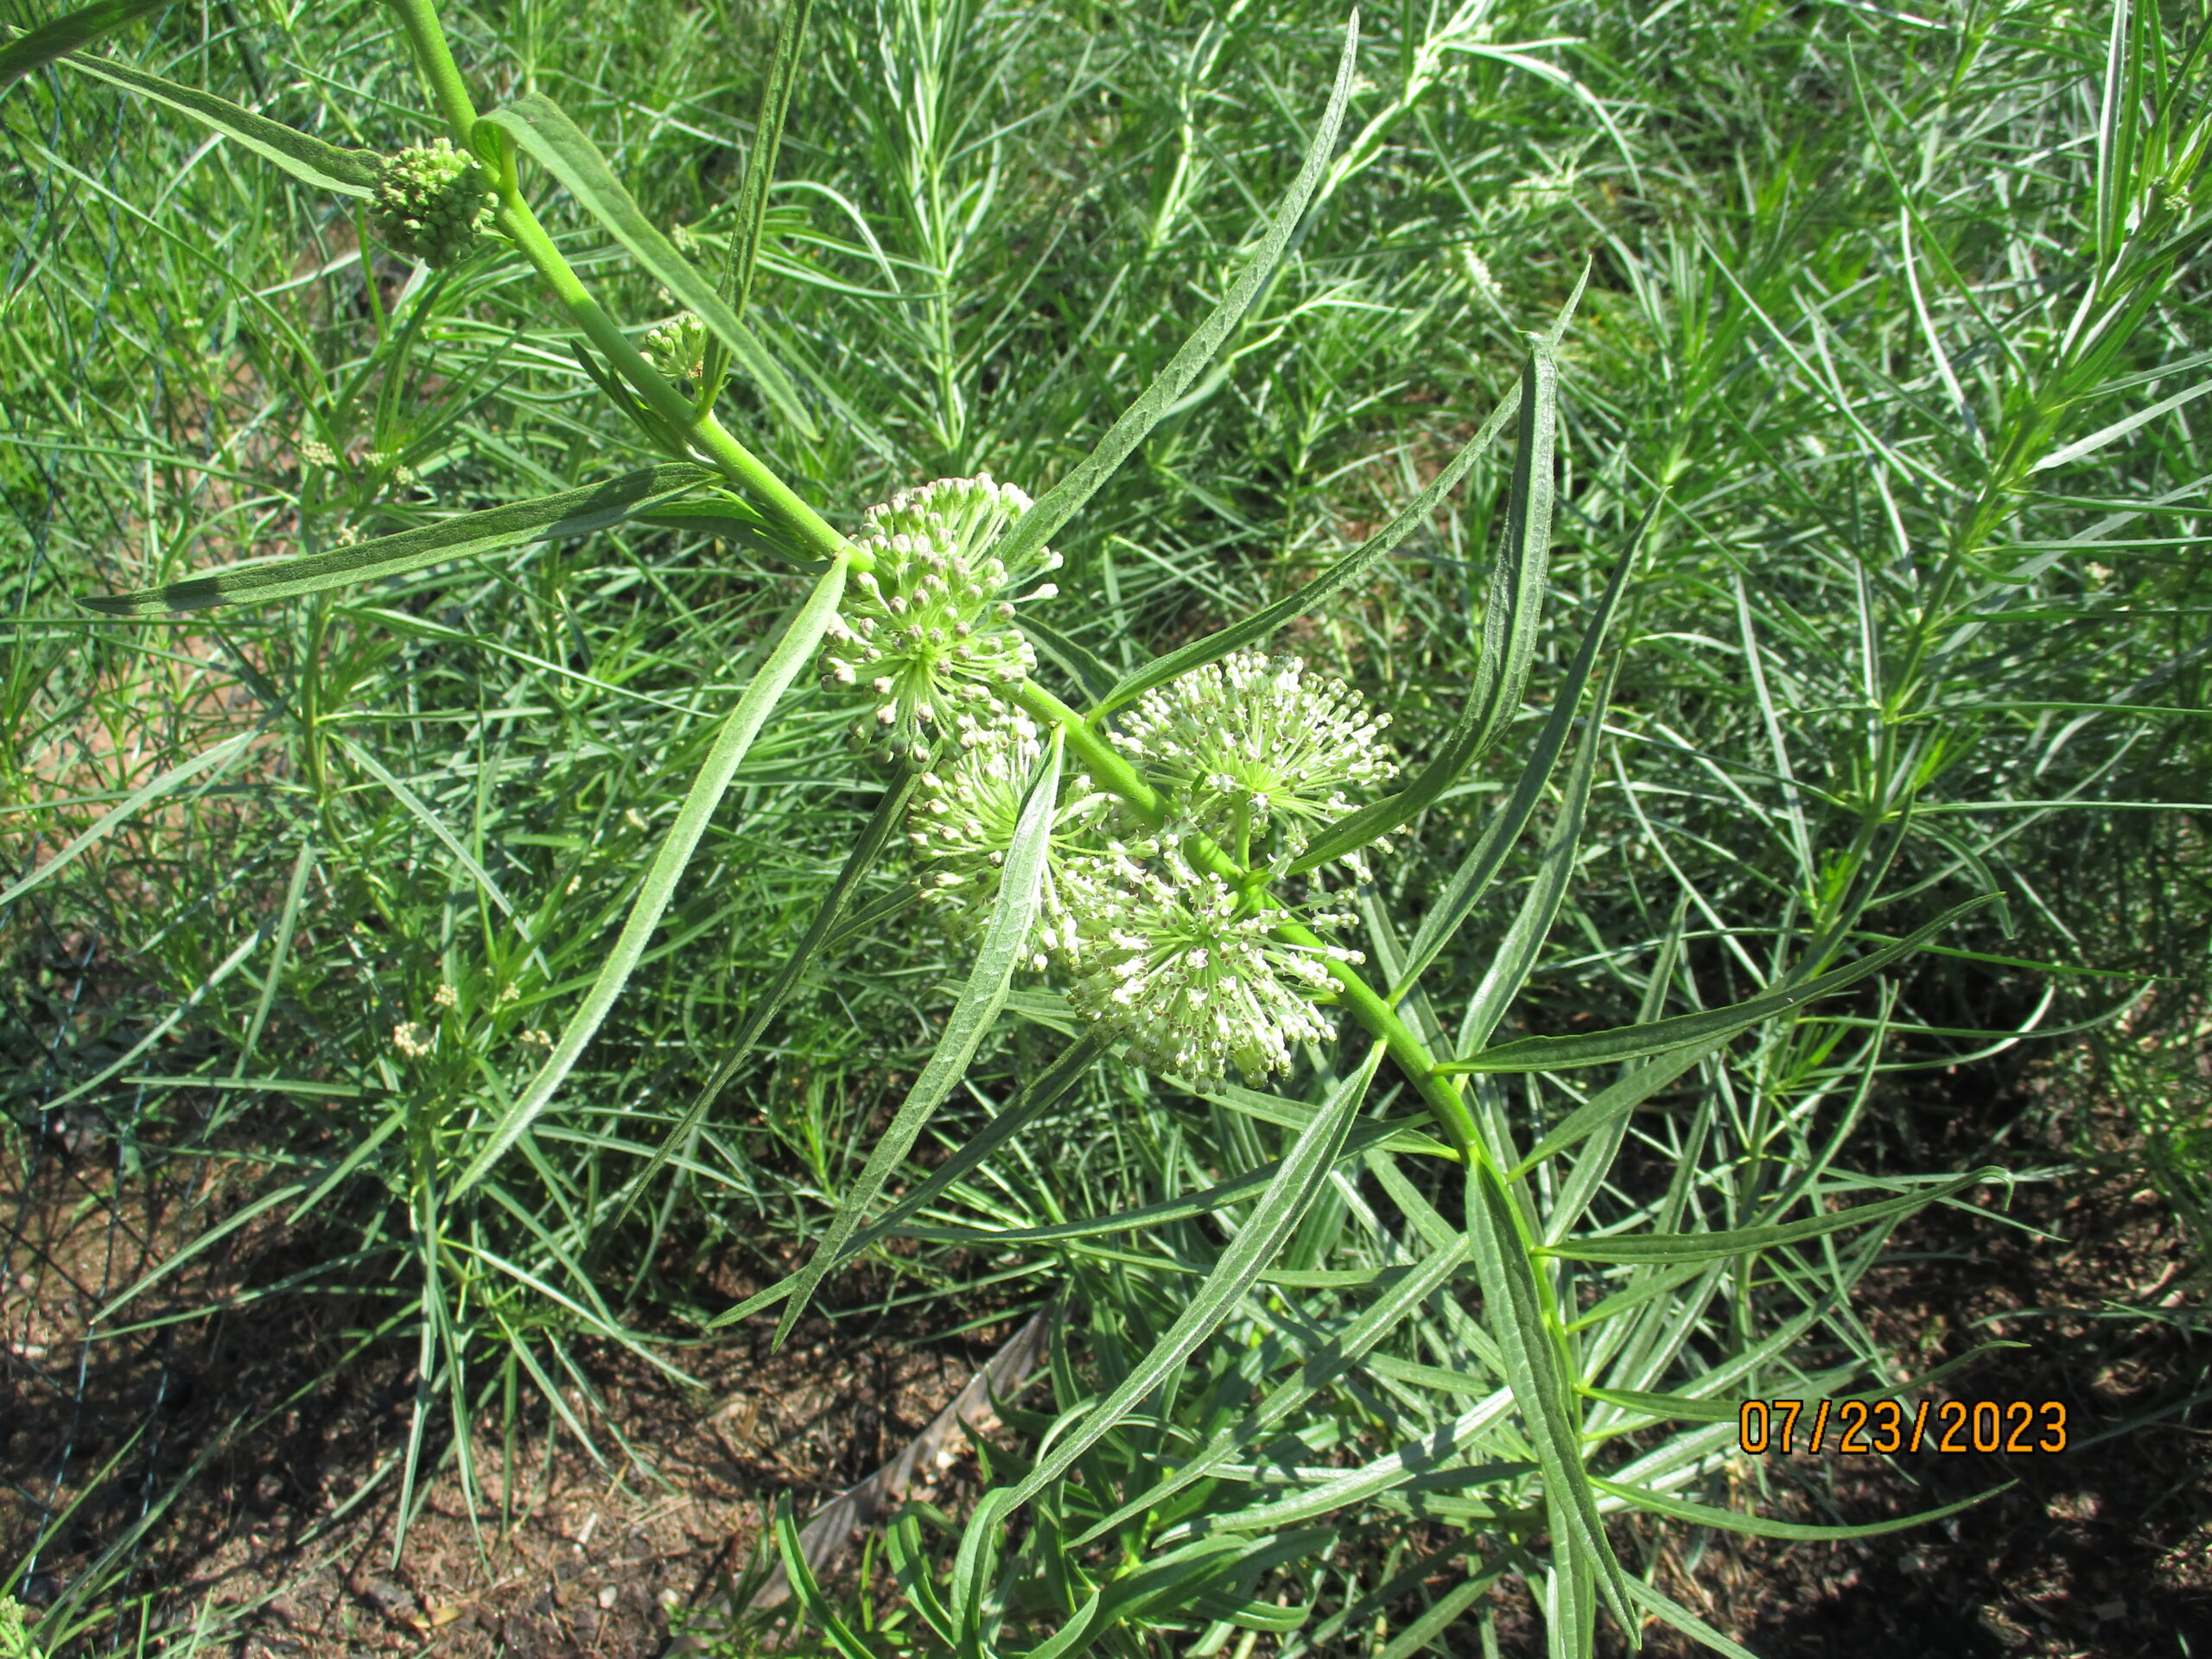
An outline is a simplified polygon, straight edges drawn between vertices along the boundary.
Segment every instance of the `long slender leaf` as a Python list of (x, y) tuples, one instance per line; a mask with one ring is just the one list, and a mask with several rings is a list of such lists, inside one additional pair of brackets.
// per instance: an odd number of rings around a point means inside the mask
[(637, 515), (642, 506), (676, 496), (714, 474), (688, 463), (648, 467), (600, 484), (501, 507), (461, 514), (419, 528), (322, 552), (232, 566), (168, 585), (118, 594), (80, 598), (79, 604), (103, 614), (127, 617), (151, 616), (227, 603), (255, 603), (315, 593), (397, 575), (452, 559), (480, 555), (518, 544), (581, 535), (613, 526)]
[(1269, 634), (1293, 620), (1313, 612), (1327, 598), (1356, 584), (1415, 531), (1426, 526), (1438, 505), (1494, 442), (1522, 404), (1522, 391), (1517, 384), (1430, 486), (1388, 524), (1328, 570), (1283, 600), (1150, 662), (1111, 683), (1091, 712), (1093, 716), (1113, 710), (1154, 688)]
[(776, 1333), (778, 1344), (786, 1338), (881, 1189), (910, 1151), (924, 1124), (958, 1082), (1001, 1007), (1014, 972), (1033, 949), (1032, 940), (1058, 797), (1064, 749), (1057, 731), (1030, 787), (1002, 866), (998, 895), (973, 968), (931, 1054), (852, 1188), (847, 1192), (788, 1300)]
[(98, 0), (24, 33), (6, 30), (13, 38), (0, 51), (0, 92), (23, 75), (118, 29), (162, 3), (165, 0)]
[(1056, 1442), (1048, 1454), (1014, 1488), (1018, 1505), (1064, 1476), (1075, 1462), (1182, 1365), (1197, 1346), (1225, 1319), (1300, 1220), (1325, 1182), (1384, 1051), (1380, 1042), (1372, 1045), (1360, 1069), (1340, 1082), (1311, 1125), (1298, 1136), (1266, 1192), (1205, 1279), (1185, 1304), (1173, 1324), (1111, 1393)]
[(806, 665), (836, 613), (848, 567), (840, 556), (788, 621), (781, 638), (727, 720), (655, 859), (619, 937), (579, 1009), (570, 1019), (551, 1053), (520, 1096), (504, 1109), (482, 1147), (448, 1195), (450, 1204), (486, 1175), (545, 1109), (628, 981), (734, 772), (785, 690)]
[(1466, 1058), (1439, 1065), (1440, 1073), (1529, 1072), (1628, 1061), (1725, 1039), (1796, 1007), (1833, 994), (1912, 953), (1919, 945), (1965, 915), (1993, 901), (1994, 894), (1983, 894), (1952, 908), (1904, 938), (1884, 946), (1843, 968), (1727, 1007), (1573, 1037), (1535, 1037), (1516, 1039)]
[(1517, 405), (1519, 428), (1508, 520), (1486, 601), (1481, 652), (1472, 686), (1461, 715), (1425, 768), (1407, 788), (1349, 816), (1320, 833), (1291, 868), (1294, 874), (1317, 868), (1361, 847), (1409, 820), (1443, 793), (1500, 736), (1518, 706), (1534, 657), (1548, 572), (1553, 503), (1555, 491), (1556, 365), (1549, 343), (1533, 339)]
[[(1428, 906), (1389, 991), (1394, 1002), (1408, 992), (1463, 923), (1489, 887), (1532, 815), (1560, 755), (1623, 592), (1643, 528), (1651, 521), (1649, 512), (1602, 594), (1567, 672), (1555, 690), (1554, 706), (1505, 805), (1494, 816), (1442, 890)], [(1608, 698), (1602, 697), (1590, 716), (1593, 721), (1602, 721)]]
[(1598, 1592), (1624, 1630), (1634, 1631), (1622, 1572), (1599, 1517), (1589, 1473), (1582, 1461), (1583, 1440), (1563, 1335), (1546, 1310), (1535, 1274), (1515, 1221), (1511, 1192), (1485, 1159), (1469, 1171), (1467, 1231), (1483, 1287), (1486, 1325), (1497, 1342), (1509, 1385), (1542, 1469), (1554, 1530), (1554, 1554), (1575, 1550), (1596, 1573)]
[(69, 55), (60, 60), (70, 69), (120, 87), (198, 120), (308, 184), (340, 194), (359, 199), (371, 197), (384, 159), (373, 150), (340, 147), (257, 113), (230, 100), (106, 58)]
[(262, 733), (257, 728), (226, 739), (149, 781), (64, 845), (54, 855), (0, 892), (0, 909), (54, 877), (100, 840), (130, 823), (147, 804), (169, 793), (200, 772), (215, 766), (218, 779)]
[(544, 168), (682, 303), (693, 311), (750, 375), (760, 391), (794, 430), (812, 442), (820, 435), (780, 366), (721, 297), (715, 284), (691, 265), (651, 222), (589, 139), (552, 99), (531, 91), (480, 120), (479, 130), (488, 125), (505, 132)]
[(1339, 134), (1357, 65), (1359, 14), (1355, 7), (1348, 22), (1328, 105), (1308, 147), (1300, 173), (1278, 205), (1266, 234), (1223, 298), (1141, 395), (1116, 421), (1090, 454), (1023, 515), (995, 551), (1009, 569), (1017, 569), (1067, 522), (1165, 416), (1225, 343), (1283, 255), (1320, 182)]
[(1908, 1215), (1975, 1185), (2008, 1179), (2008, 1171), (1989, 1165), (1950, 1179), (1926, 1191), (1784, 1224), (1715, 1232), (1661, 1235), (1604, 1236), (1539, 1247), (1541, 1255), (1568, 1260), (1610, 1263), (1665, 1263), (1677, 1265), (1712, 1261), (1829, 1234), (1850, 1227)]

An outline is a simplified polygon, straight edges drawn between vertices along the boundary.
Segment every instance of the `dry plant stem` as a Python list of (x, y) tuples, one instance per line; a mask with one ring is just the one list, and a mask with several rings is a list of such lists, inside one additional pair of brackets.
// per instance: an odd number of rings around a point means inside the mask
[[(503, 142), (491, 168), (499, 203), (494, 223), (531, 261), (556, 296), (597, 349), (647, 403), (734, 485), (744, 489), (774, 519), (816, 556), (828, 560), (843, 553), (855, 573), (873, 569), (873, 557), (851, 544), (723, 427), (711, 411), (700, 411), (652, 367), (584, 287), (520, 193), (518, 175), (510, 149)], [(474, 137), (478, 114), (429, 0), (390, 0), (405, 24), (416, 60), (428, 79), (458, 148), (480, 155)]]

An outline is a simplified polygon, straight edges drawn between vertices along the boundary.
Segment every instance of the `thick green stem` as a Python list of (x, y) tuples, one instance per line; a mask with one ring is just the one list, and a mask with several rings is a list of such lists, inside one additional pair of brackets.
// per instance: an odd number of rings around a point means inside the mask
[[(658, 372), (587, 290), (523, 197), (512, 156), (504, 145), (493, 162), (493, 185), (500, 200), (495, 223), (529, 258), (564, 308), (612, 366), (673, 429), (813, 555), (828, 560), (846, 554), (854, 570), (867, 570), (873, 563), (725, 429), (711, 412), (697, 409)], [(477, 111), (439, 22), (432, 0), (391, 0), (406, 28), (415, 54), (458, 147), (476, 155)]]
[(464, 79), (448, 48), (432, 0), (391, 0), (408, 34), (416, 62), (428, 80), (454, 145), (466, 153), (474, 154), (474, 136), (477, 113)]

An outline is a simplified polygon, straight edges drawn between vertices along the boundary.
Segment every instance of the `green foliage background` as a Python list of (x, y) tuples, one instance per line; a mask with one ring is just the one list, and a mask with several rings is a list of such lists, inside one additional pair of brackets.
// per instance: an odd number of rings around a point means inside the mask
[[(1840, 921), (1878, 948), (1977, 893), (2002, 893), (1904, 976), (1778, 1016), (1700, 1063), (1618, 1164), (1547, 1165), (1543, 1209), (1603, 1231), (1738, 1227), (1864, 1200), (1851, 1134), (1903, 1068), (1963, 1063), (2044, 1033), (2141, 1117), (2151, 1172), (2183, 1211), (2205, 1217), (2202, 7), (1378, 7), (1364, 17), (1348, 134), (1293, 251), (1211, 371), (1056, 537), (1058, 626), (1116, 672), (1284, 596), (1418, 495), (1516, 382), (1588, 267), (1560, 346), (1559, 480), (1549, 607), (1529, 704), (1498, 752), (1418, 821), (1369, 902), (1371, 962), (1402, 948), (1518, 775), (1608, 579), (1659, 502), (1628, 587), (1585, 808), (1565, 769), (1502, 878), (1443, 946), (1408, 1017), (1442, 1032), (1474, 1001), (1499, 1039), (1594, 1031), (1759, 994)], [(716, 730), (807, 583), (742, 537), (633, 523), (359, 589), (123, 626), (79, 599), (596, 483), (656, 458), (599, 393), (528, 265), (495, 243), (442, 273), (363, 263), (359, 202), (56, 65), (0, 99), (0, 1074), (13, 1153), (52, 1157), (63, 1126), (94, 1126), (127, 1179), (199, 1160), (225, 1171), (198, 1235), (311, 1220), (314, 1258), (259, 1298), (346, 1288), (374, 1307), (354, 1337), (419, 1351), (407, 1452), (388, 1466), (404, 1510), (455, 1419), (567, 1413), (582, 1338), (682, 1368), (657, 1339), (722, 1313), (688, 1267), (715, 1250), (819, 1233), (934, 1042), (968, 963), (896, 901), (912, 874), (894, 856), (752, 1057), (691, 1131), (669, 1142), (842, 867), (883, 779), (836, 741), (849, 712), (802, 681), (755, 743), (626, 995), (525, 1147), (447, 1205), (442, 1192), (590, 982)], [(819, 0), (772, 194), (747, 320), (773, 346), (815, 432), (740, 385), (725, 418), (832, 523), (925, 479), (987, 468), (1041, 494), (1170, 358), (1248, 255), (1325, 98), (1345, 18), (1302, 2), (1097, 7)], [(1555, 1640), (1590, 1621), (1591, 1579), (1560, 1566), (1525, 1446), (1481, 1417), (1497, 1371), (1469, 1287), (1399, 1326), (1373, 1366), (1254, 1428), (1247, 1410), (1463, 1219), (1458, 1184), (1414, 1154), (1323, 1181), (1274, 1277), (1238, 1300), (1194, 1369), (1042, 1505), (995, 1592), (982, 1524), (901, 1533), (897, 1553), (917, 1611), (877, 1639), (1015, 1652), (1071, 1625), (1044, 1557), (1218, 1432), (1242, 1471), (1106, 1528), (1157, 1576), (1105, 1593), (1116, 1640), (1210, 1652), (1272, 1606), (1311, 1615), (1273, 1640), (1388, 1625), (1388, 1659), (1417, 1650), (1502, 1571), (1552, 1573)], [(868, 1306), (918, 1305), (939, 1334), (1059, 1297), (1072, 1310), (1030, 1430), (1103, 1393), (1254, 1212), (1220, 1183), (1287, 1157), (1297, 1123), (1200, 1100), (1109, 1058), (875, 1252)], [(539, 92), (588, 132), (645, 209), (703, 264), (741, 232), (738, 188), (775, 21), (760, 7), (489, 6), (445, 20), (485, 106)], [(1617, 1392), (1691, 1389), (1707, 1401), (1896, 1380), (1840, 1294), (1880, 1243), (1823, 1237), (1754, 1252), (1662, 1287), (1598, 1338)], [(375, 4), (155, 9), (118, 54), (335, 143), (386, 152), (436, 131), (391, 11)], [(1285, 641), (1394, 716), (1414, 758), (1448, 728), (1471, 677), (1484, 584), (1506, 510), (1510, 450), (1477, 461), (1454, 497), (1370, 582)], [(1065, 1009), (1020, 989), (901, 1185), (985, 1124), (1065, 1044)], [(574, 267), (634, 335), (675, 308), (607, 234), (539, 174), (528, 187)], [(1262, 1466), (1368, 1468), (1440, 1423), (1477, 1419), (1464, 1459), (1330, 1505)], [(1476, 1090), (1524, 1147), (1603, 1085), (1563, 1071)], [(1557, 916), (1509, 1014), (1483, 990), (1526, 895), (1555, 891)], [(1646, 1471), (1684, 1503), (1721, 1501), (1719, 1429), (1683, 1430)], [(101, 1629), (127, 1592), (121, 1555), (49, 1614), (48, 1644)], [(1601, 1443), (1654, 1417), (1592, 1405), (1592, 1468), (1624, 1477)], [(1565, 1306), (1649, 1276), (1561, 1268)], [(1314, 1057), (1289, 1095), (1324, 1098), (1357, 1052)], [(1231, 1512), (1231, 1567), (1179, 1555)], [(1154, 1205), (1150, 1225), (1083, 1232), (1065, 1224)], [(1386, 1066), (1370, 1116), (1416, 1109)], [(134, 1288), (107, 1287), (113, 1326), (139, 1317)]]

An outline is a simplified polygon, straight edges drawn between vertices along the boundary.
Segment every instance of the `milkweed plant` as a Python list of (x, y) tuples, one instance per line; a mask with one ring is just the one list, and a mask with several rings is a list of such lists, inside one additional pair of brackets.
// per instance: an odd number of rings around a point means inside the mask
[[(85, 602), (119, 619), (306, 597), (620, 524), (683, 522), (778, 556), (805, 581), (657, 842), (621, 928), (556, 1034), (524, 1033), (525, 1081), (446, 1147), (420, 1201), (450, 1208), (498, 1179), (556, 1116), (573, 1070), (632, 977), (740, 766), (787, 697), (822, 697), (874, 772), (878, 803), (806, 934), (683, 1120), (613, 1204), (631, 1205), (682, 1152), (785, 998), (844, 935), (863, 880), (904, 859), (906, 893), (968, 961), (931, 1053), (793, 1273), (714, 1322), (776, 1313), (785, 1339), (835, 1269), (891, 1238), (1068, 1249), (1046, 1404), (1001, 1402), (1014, 1443), (982, 1448), (982, 1495), (958, 1516), (912, 1503), (880, 1541), (904, 1599), (895, 1616), (836, 1600), (800, 1557), (788, 1500), (774, 1527), (804, 1614), (853, 1659), (889, 1649), (1054, 1658), (1087, 1651), (1338, 1651), (1388, 1628), (1395, 1656), (1481, 1616), (1502, 1577), (1527, 1581), (1557, 1655), (1593, 1653), (1601, 1611), (1631, 1638), (1661, 1621), (1727, 1655), (1746, 1651), (1623, 1561), (1626, 1516), (1792, 1537), (1859, 1536), (1928, 1516), (1841, 1529), (1762, 1519), (1735, 1448), (1738, 1402), (1762, 1395), (1886, 1396), (1932, 1380), (1873, 1374), (1863, 1351), (1801, 1364), (1897, 1221), (1994, 1174), (1974, 1170), (1872, 1197), (1828, 1166), (1866, 1097), (1892, 993), (1882, 976), (1973, 905), (1885, 942), (1859, 926), (1906, 830), (1912, 767), (1878, 791), (1799, 947), (1750, 1000), (1669, 1014), (1686, 924), (1662, 941), (1637, 1021), (1597, 1033), (1495, 1038), (1564, 900), (1596, 778), (1619, 656), (1610, 639), (1659, 502), (1621, 544), (1491, 816), (1402, 926), (1386, 878), (1430, 812), (1516, 724), (1539, 652), (1556, 485), (1559, 352), (1581, 290), (1528, 346), (1517, 379), (1471, 439), (1389, 522), (1298, 592), (1154, 659), (1118, 670), (1076, 640), (1054, 539), (1081, 536), (1084, 505), (1221, 355), (1329, 193), (1358, 56), (1355, 14), (1302, 163), (1194, 332), (1081, 461), (1054, 480), (949, 476), (896, 492), (840, 527), (723, 422), (721, 394), (741, 378), (769, 418), (808, 430), (815, 415), (747, 314), (767, 199), (808, 16), (805, 0), (783, 12), (725, 257), (710, 276), (646, 216), (588, 134), (539, 91), (482, 110), (429, 0), (391, 0), (444, 133), (389, 156), (344, 148), (99, 53), (97, 35), (145, 7), (96, 5), (8, 41), (0, 81), (54, 64), (212, 128), (267, 163), (353, 204), (390, 253), (436, 270), (485, 260), (526, 264), (570, 326), (577, 359), (657, 461), (575, 489)], [(1448, 727), (1412, 747), (1370, 697), (1282, 648), (1287, 626), (1357, 586), (1437, 514), (1479, 458), (1511, 444), (1510, 488), (1470, 683)], [(1027, 1225), (944, 1224), (949, 1195), (1107, 1064), (1135, 1069), (1239, 1121), (1249, 1160), (1138, 1210)], [(1734, 1038), (1787, 1030), (1808, 1003), (1855, 988), (1876, 1015), (1823, 1042), (1811, 1092), (1843, 1108), (1832, 1139), (1718, 1088)], [(1065, 1046), (899, 1198), (880, 1202), (1011, 1001), (1050, 1010)], [(675, 316), (626, 323), (594, 297), (531, 203), (561, 189), (681, 308)], [(1471, 986), (1433, 973), (1551, 802), (1532, 872)], [(1683, 1101), (1662, 1192), (1630, 1200), (1612, 1183), (1631, 1116), (1664, 1096)], [(435, 1049), (435, 1014), (398, 1039), (409, 1059)], [(1111, 1239), (1164, 1239), (1151, 1272)], [(1452, 49), (1491, 50), (1464, 17)], [(1733, 1134), (1743, 1160), (1706, 1151)]]

